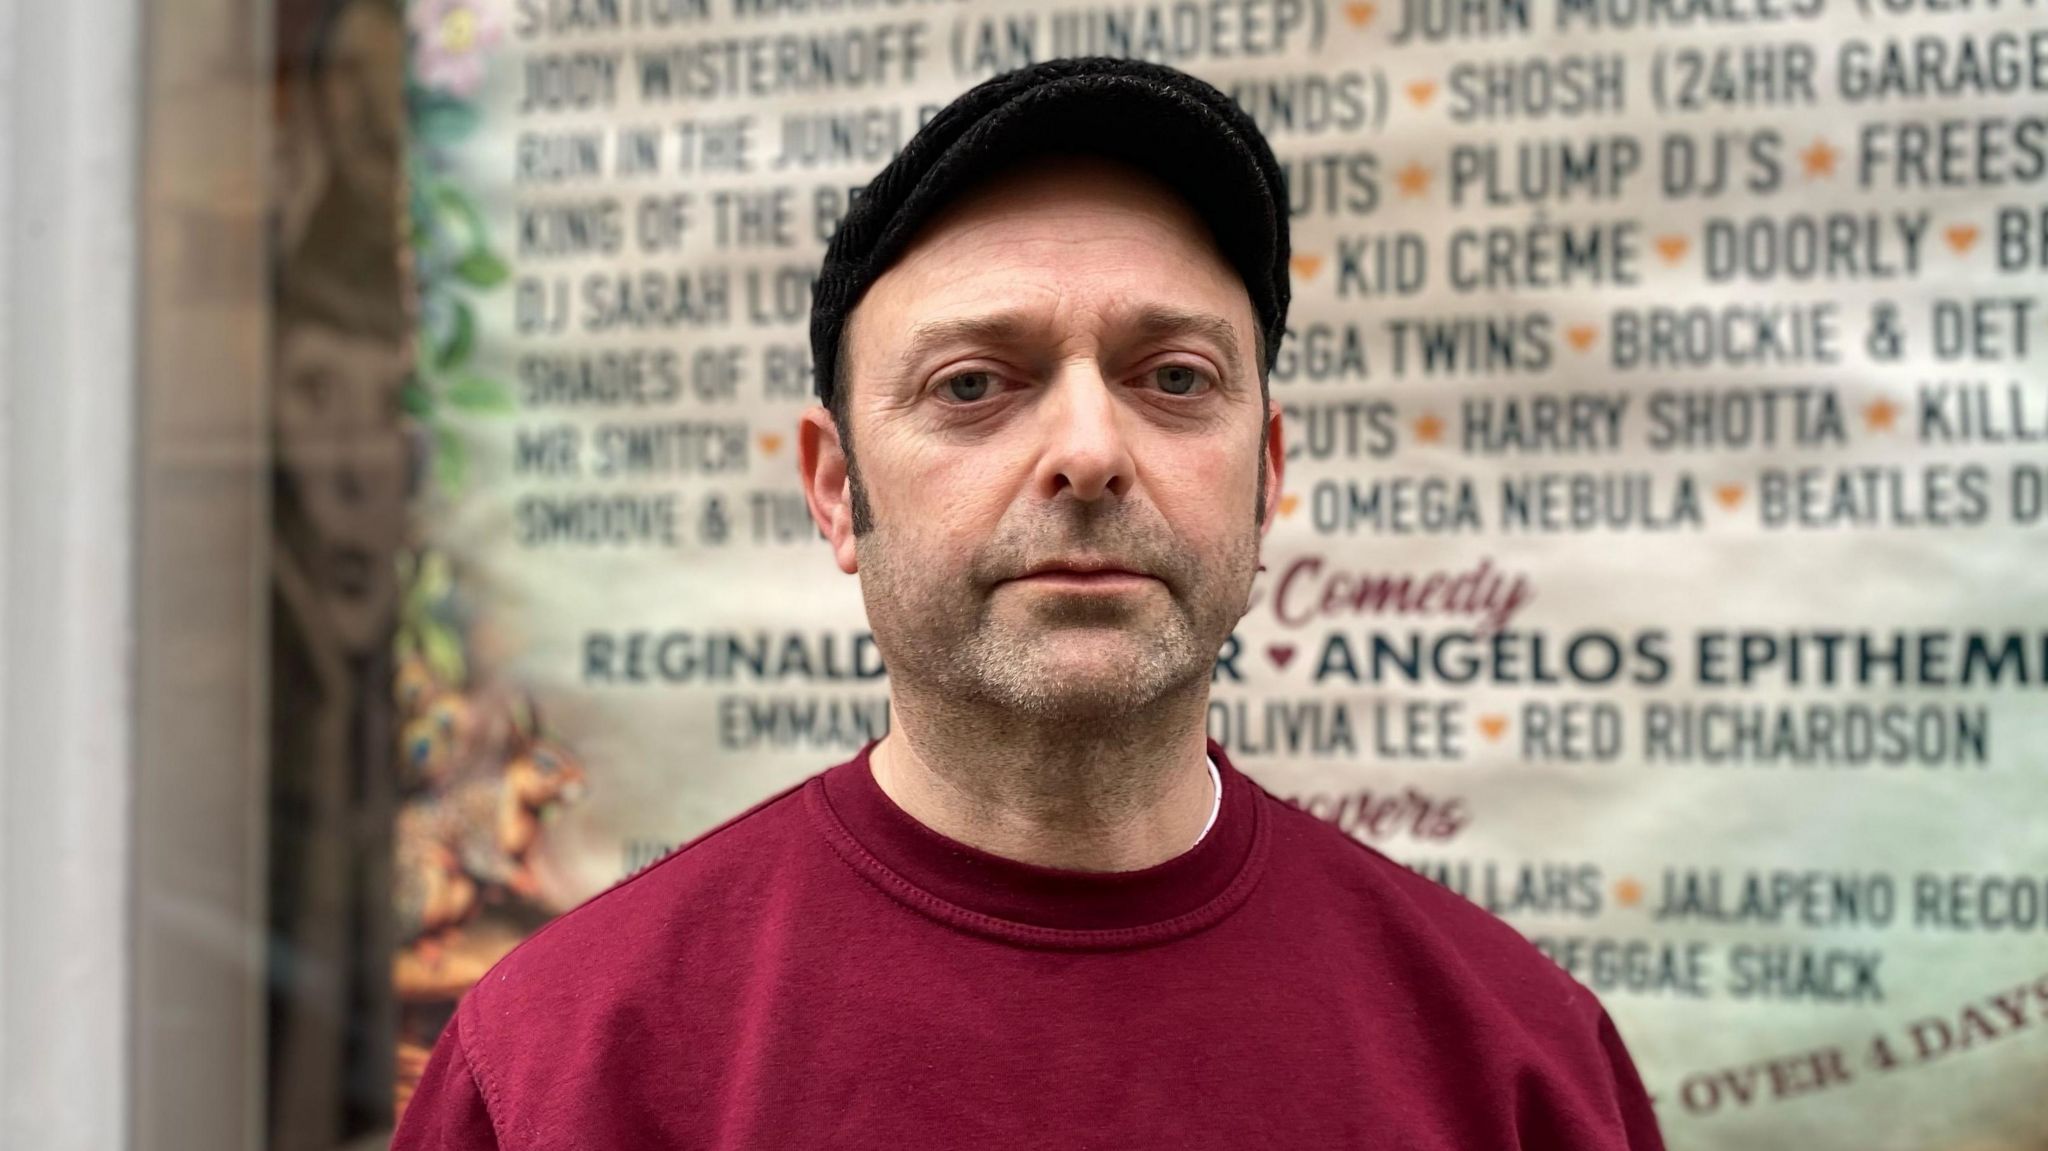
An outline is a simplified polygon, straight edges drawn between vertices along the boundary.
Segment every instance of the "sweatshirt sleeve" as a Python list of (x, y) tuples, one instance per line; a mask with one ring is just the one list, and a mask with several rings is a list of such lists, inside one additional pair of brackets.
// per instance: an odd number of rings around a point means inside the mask
[(392, 1151), (498, 1151), (499, 1146), (486, 1099), (466, 1055), (460, 1033), (461, 1017), (459, 1010), (448, 1024), (435, 1047), (419, 1083), (404, 1112), (392, 1142)]
[(1629, 1054), (1612, 1020), (1603, 1009), (1599, 1017), (1599, 1037), (1613, 1071), (1614, 1087), (1628, 1151), (1664, 1151), (1664, 1145), (1651, 1101)]

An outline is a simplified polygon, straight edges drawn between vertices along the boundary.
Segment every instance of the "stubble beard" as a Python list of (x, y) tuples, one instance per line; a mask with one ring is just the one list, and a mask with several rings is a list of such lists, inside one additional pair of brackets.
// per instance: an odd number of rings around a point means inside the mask
[[(1059, 518), (1002, 535), (973, 559), (966, 577), (934, 578), (919, 563), (919, 548), (880, 523), (858, 538), (864, 600), (893, 683), (940, 707), (966, 707), (997, 722), (1092, 727), (1129, 718), (1176, 694), (1199, 693), (1213, 669), (1217, 651), (1242, 616), (1256, 564), (1260, 533), (1252, 524), (1226, 554), (1204, 565), (1156, 517), (1073, 504), (1063, 506)], [(1164, 587), (1115, 596), (1061, 595), (996, 584), (1035, 562), (1086, 550), (1144, 566)], [(1063, 655), (1077, 645), (1087, 647), (1085, 670)]]

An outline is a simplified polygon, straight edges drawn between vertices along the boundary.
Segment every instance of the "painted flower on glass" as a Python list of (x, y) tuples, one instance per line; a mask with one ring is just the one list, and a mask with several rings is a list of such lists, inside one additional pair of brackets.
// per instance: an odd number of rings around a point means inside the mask
[(492, 0), (413, 0), (408, 10), (408, 21), (414, 36), (414, 76), (420, 85), (465, 97), (472, 96), (483, 81), (487, 53), (501, 39), (505, 31), (503, 21)]
[(491, 48), (505, 36), (504, 0), (412, 0), (407, 14), (413, 37), (412, 72), (405, 89), (409, 124), (410, 275), (416, 292), (413, 314), (420, 338), (414, 371), (400, 398), (414, 421), (414, 433), (442, 489), (451, 495), (464, 487), (468, 453), (461, 424), (471, 416), (504, 416), (517, 408), (508, 389), (476, 361), (480, 311), (487, 297), (504, 288), (511, 270), (492, 244), (488, 221), (463, 177), (457, 153), (477, 132), (483, 116), (473, 99), (484, 78)]

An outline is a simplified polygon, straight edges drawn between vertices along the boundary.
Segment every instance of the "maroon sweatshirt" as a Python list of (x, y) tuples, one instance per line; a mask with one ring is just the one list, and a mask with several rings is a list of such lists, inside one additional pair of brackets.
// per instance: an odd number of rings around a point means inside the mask
[(398, 1151), (503, 1149), (1118, 1148), (1660, 1149), (1653, 1110), (1617, 1033), (1596, 999), (1494, 916), (1265, 792), (1210, 745), (1225, 787), (1216, 825), (1191, 851), (1141, 872), (1075, 873), (1005, 860), (938, 835), (897, 807), (872, 779), (867, 752), (759, 805), (551, 924), (505, 958), (466, 996), (438, 1044), (393, 1143)]

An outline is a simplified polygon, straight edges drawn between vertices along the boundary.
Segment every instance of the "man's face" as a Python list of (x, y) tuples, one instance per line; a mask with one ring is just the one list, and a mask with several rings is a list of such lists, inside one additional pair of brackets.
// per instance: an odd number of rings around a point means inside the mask
[(399, 598), (392, 557), (402, 543), (407, 483), (407, 444), (400, 425), (398, 396), (407, 374), (407, 358), (397, 340), (344, 331), (321, 321), (286, 316), (279, 326), (275, 417), (280, 460), (308, 527), (313, 554), (300, 556), (324, 594), (330, 621), (350, 651), (365, 651), (388, 639), (388, 627)]
[(1245, 288), (1191, 208), (1151, 178), (1107, 161), (1072, 157), (1003, 175), (948, 207), (869, 290), (850, 319), (841, 388), (872, 529), (855, 535), (845, 454), (824, 408), (808, 411), (800, 437), (807, 496), (843, 570), (859, 573), (871, 625), (893, 678), (958, 701), (1051, 718), (1112, 718), (1207, 676), (1217, 651), (1245, 610), (1262, 534), (1280, 493), (1280, 417), (1267, 412), (1257, 373), (1254, 314)]

